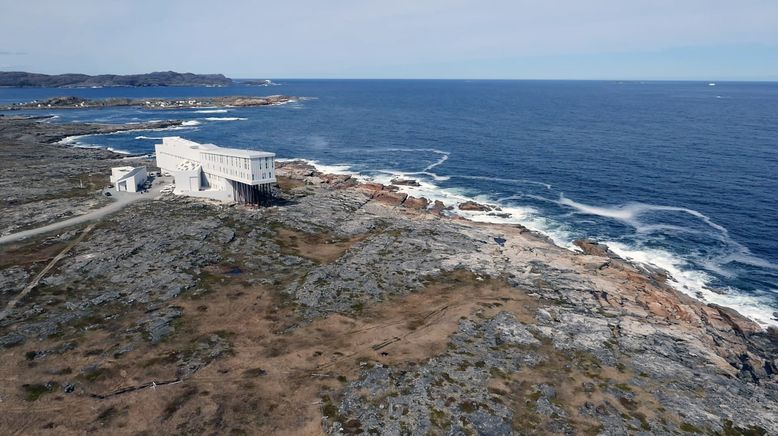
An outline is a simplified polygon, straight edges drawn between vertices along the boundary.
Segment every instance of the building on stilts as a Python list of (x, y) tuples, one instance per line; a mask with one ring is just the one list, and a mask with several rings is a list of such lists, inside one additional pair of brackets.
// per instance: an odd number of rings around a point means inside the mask
[(220, 147), (212, 144), (201, 144), (178, 137), (164, 137), (161, 144), (155, 144), (156, 162), (162, 173), (175, 177), (175, 188), (173, 192), (177, 194), (214, 199), (226, 202), (235, 202), (247, 204), (262, 204), (269, 201), (272, 187), (276, 182), (274, 161), (275, 153), (261, 151)]

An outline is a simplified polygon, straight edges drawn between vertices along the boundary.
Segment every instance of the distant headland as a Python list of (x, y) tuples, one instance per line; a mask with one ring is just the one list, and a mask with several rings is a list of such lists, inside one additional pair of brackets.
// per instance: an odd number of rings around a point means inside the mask
[(116, 87), (148, 87), (152, 86), (193, 87), (258, 86), (267, 86), (275, 84), (269, 80), (235, 80), (227, 77), (222, 74), (204, 74), (180, 73), (172, 71), (141, 74), (125, 75), (106, 74), (102, 75), (70, 74), (51, 75), (25, 72), (0, 72), (0, 87), (32, 87), (65, 88)]

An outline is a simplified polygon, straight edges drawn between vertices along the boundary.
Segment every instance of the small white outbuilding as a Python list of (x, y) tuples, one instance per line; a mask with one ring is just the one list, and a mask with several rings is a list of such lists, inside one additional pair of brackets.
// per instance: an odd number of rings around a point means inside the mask
[(137, 167), (127, 166), (111, 168), (111, 173), (110, 180), (117, 192), (138, 192), (146, 181), (148, 177), (146, 167), (144, 166)]

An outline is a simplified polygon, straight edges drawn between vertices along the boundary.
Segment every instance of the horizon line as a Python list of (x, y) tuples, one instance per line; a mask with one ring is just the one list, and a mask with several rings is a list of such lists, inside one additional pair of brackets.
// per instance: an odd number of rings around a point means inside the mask
[(260, 80), (274, 78), (278, 80), (396, 80), (462, 81), (593, 81), (640, 82), (742, 82), (758, 82), (763, 83), (778, 82), (778, 76), (771, 78), (726, 78), (722, 79), (712, 78), (540, 78), (536, 77), (514, 78), (507, 77), (495, 78), (467, 77), (455, 77), (451, 78), (439, 77), (360, 77), (348, 76), (340, 77), (294, 76), (269, 76), (241, 77), (228, 75), (224, 73), (193, 73), (189, 71), (180, 72), (170, 69), (166, 70), (156, 70), (143, 73), (77, 73), (73, 72), (57, 73), (42, 73), (19, 70), (0, 70), (0, 73), (10, 73), (14, 72), (32, 74), (38, 74), (54, 76), (71, 74), (98, 75), (139, 75), (163, 72), (173, 72), (181, 74), (188, 74), (204, 75), (221, 74), (230, 79), (237, 80)]
[(579, 81), (602, 82), (692, 82), (725, 83), (750, 83), (754, 82), (767, 83), (771, 83), (778, 82), (778, 78), (770, 79), (693, 79), (685, 78), (674, 79), (670, 78), (650, 79), (589, 78), (465, 78), (436, 78), (414, 77), (302, 77), (231, 77), (227, 77), (234, 80), (259, 80), (263, 79), (270, 80), (274, 79), (277, 80), (383, 80), (387, 81), (394, 80), (400, 81), (407, 80), (450, 81)]

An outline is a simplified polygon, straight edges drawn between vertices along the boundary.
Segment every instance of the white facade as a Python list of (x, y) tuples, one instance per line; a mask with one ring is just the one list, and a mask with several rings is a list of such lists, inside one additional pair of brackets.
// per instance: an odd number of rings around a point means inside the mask
[(161, 144), (155, 144), (156, 161), (162, 172), (175, 176), (175, 193), (186, 195), (216, 199), (222, 201), (257, 202), (261, 193), (267, 191), (270, 185), (276, 183), (274, 163), (275, 154), (267, 152), (219, 147), (212, 144), (201, 144), (178, 137), (165, 137)]
[(114, 185), (115, 190), (118, 192), (138, 192), (146, 181), (148, 177), (145, 166), (137, 167), (127, 166), (111, 168), (110, 182)]

